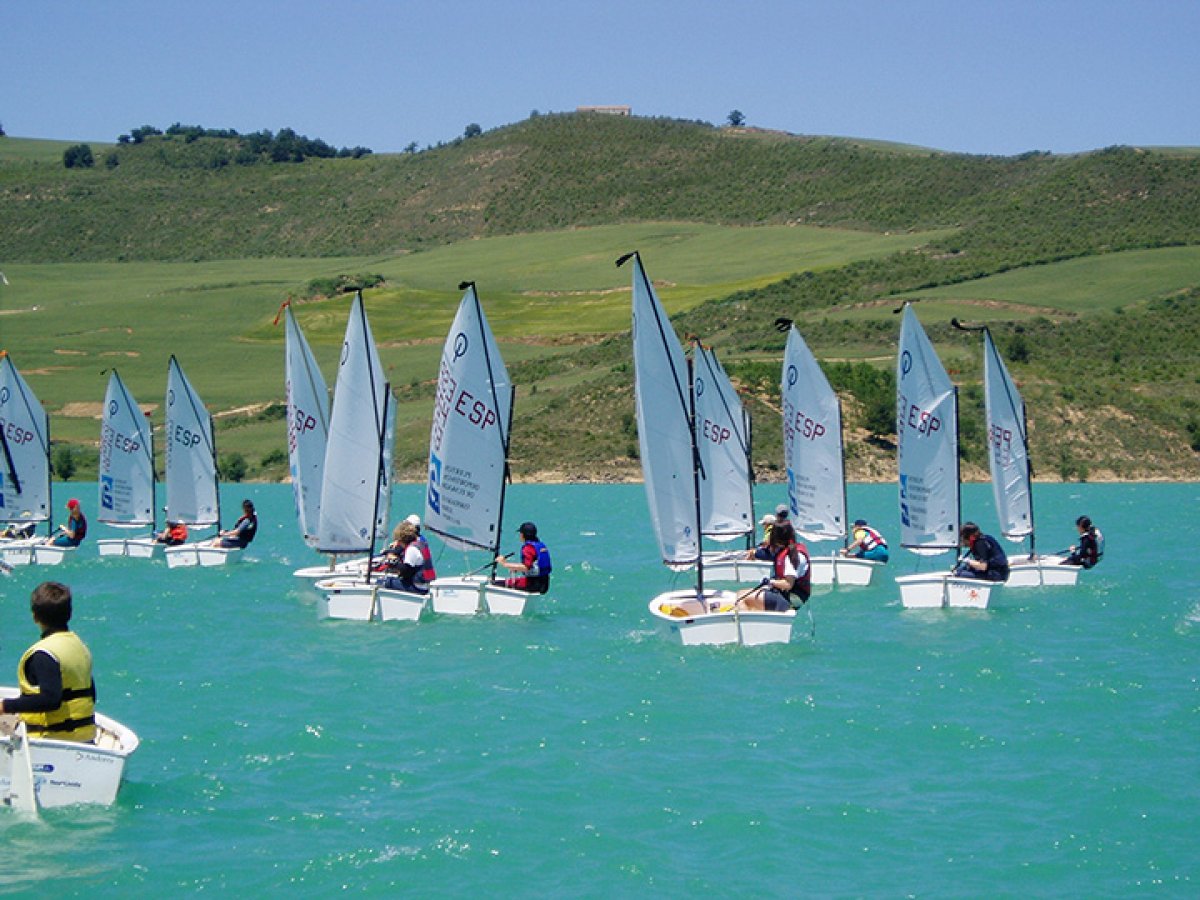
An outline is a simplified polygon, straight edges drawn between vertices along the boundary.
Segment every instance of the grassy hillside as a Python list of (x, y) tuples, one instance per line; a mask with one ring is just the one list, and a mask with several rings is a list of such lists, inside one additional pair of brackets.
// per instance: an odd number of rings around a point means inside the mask
[(314, 296), (313, 281), (370, 274), (383, 280), (366, 294), (375, 332), (401, 405), (397, 463), (404, 477), (422, 477), (437, 356), (464, 278), (475, 279), (519, 389), (513, 473), (578, 478), (626, 478), (637, 474), (628, 337), (628, 276), (611, 265), (619, 253), (638, 248), (680, 330), (712, 341), (746, 392), (756, 418), (756, 463), (763, 478), (778, 475), (778, 367), (784, 345), (773, 319), (795, 318), (847, 403), (851, 478), (891, 478), (891, 370), (901, 299), (919, 299), (918, 312), (962, 388), (966, 472), (982, 478), (982, 417), (978, 338), (950, 329), (950, 317), (989, 322), (1027, 398), (1039, 476), (1057, 478), (1200, 478), (1200, 156), (1117, 147), (1079, 156), (972, 157), (864, 142), (721, 130), (689, 122), (548, 115), (423, 153), (260, 166), (218, 165), (220, 142), (151, 140), (142, 145), (96, 148), (96, 169), (67, 171), (43, 143), (0, 138), (0, 261), (12, 284), (0, 287), (0, 340), (54, 414), (54, 436), (77, 446), (82, 475), (88, 473), (105, 368), (117, 364), (143, 406), (159, 402), (167, 357), (175, 352), (219, 420), (219, 447), (246, 460), (249, 477), (282, 477), (282, 332), (270, 322), (286, 296), (305, 297), (298, 315), (331, 379), (347, 306), (344, 298)]

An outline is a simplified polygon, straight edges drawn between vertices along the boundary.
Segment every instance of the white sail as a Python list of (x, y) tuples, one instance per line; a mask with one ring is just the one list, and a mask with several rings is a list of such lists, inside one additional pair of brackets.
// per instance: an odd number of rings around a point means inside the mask
[(782, 373), (781, 396), (783, 411), (784, 453), (789, 504), (793, 523), (798, 533), (809, 540), (840, 540), (846, 537), (846, 510), (840, 401), (798, 330), (793, 325), (788, 336)]
[(640, 454), (647, 499), (663, 562), (674, 565), (696, 563), (700, 549), (697, 521), (695, 471), (690, 423), (688, 375), (684, 352), (643, 268), (639, 256), (634, 253), (632, 327), (635, 370), (635, 393)]
[(494, 554), (499, 544), (513, 395), (513, 386), (473, 285), (467, 287), (445, 342), (441, 358), (430, 438), (424, 526), (440, 535), (452, 546), (490, 549)]
[(960, 514), (956, 391), (910, 305), (904, 307), (896, 376), (899, 492), (902, 545), (912, 549), (936, 552), (957, 549)]
[(389, 390), (361, 298), (359, 294), (353, 302), (347, 326), (334, 393), (325, 458), (316, 549), (332, 553), (353, 553), (373, 550), (375, 538), (385, 529), (390, 495), (393, 406), (389, 401)]
[(114, 368), (110, 374), (105, 397), (101, 428), (98, 479), (99, 496), (97, 517), (99, 521), (114, 525), (137, 526), (153, 526), (155, 522), (155, 484), (153, 443), (148, 421)]
[(984, 330), (984, 367), (985, 400), (988, 429), (989, 460), (995, 503), (1002, 535), (1009, 541), (1019, 542), (1033, 533), (1031, 474), (1026, 431), (1026, 420), (1024, 403), (1003, 362), (989, 332)]
[(306, 543), (315, 547), (317, 539), (325, 456), (329, 430), (330, 406), (326, 383), (289, 305), (285, 311), (286, 344), (285, 355), (289, 467), (300, 531)]
[(737, 393), (712, 349), (703, 347), (697, 342), (694, 346), (695, 371), (693, 385), (697, 442), (701, 463), (700, 497), (702, 534), (720, 541), (742, 537), (754, 530), (750, 454), (750, 422)]
[(218, 481), (212, 419), (175, 358), (172, 354), (169, 365), (166, 399), (166, 466), (167, 520), (181, 522), (190, 526), (211, 526), (219, 523)]
[(0, 355), (0, 522), (43, 522), (51, 519), (51, 475), (49, 461), (49, 419), (42, 406), (6, 353)]

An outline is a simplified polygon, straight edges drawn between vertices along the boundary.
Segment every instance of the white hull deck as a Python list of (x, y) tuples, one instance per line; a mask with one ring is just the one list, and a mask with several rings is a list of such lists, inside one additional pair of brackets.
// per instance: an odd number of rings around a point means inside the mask
[(1063, 556), (1044, 556), (1032, 561), (1027, 560), (1015, 561), (1010, 557), (1010, 575), (1005, 583), (1007, 587), (1018, 588), (1049, 586), (1076, 586), (1081, 567), (1062, 564)]
[(362, 578), (368, 569), (368, 557), (360, 557), (336, 563), (328, 562), (324, 564), (304, 567), (293, 571), (293, 576), (303, 579), (318, 580), (345, 576)]
[(772, 563), (768, 561), (750, 559), (746, 559), (746, 550), (738, 551), (711, 551), (703, 554), (704, 579), (706, 583), (757, 584), (765, 577), (769, 576), (772, 570)]
[(493, 615), (521, 616), (532, 608), (531, 600), (543, 596), (492, 584), (485, 576), (468, 575), (457, 577), (436, 579), (430, 586), (430, 609), (437, 614), (468, 616), (484, 611)]
[[(124, 776), (127, 759), (138, 748), (139, 738), (131, 729), (98, 712), (96, 716), (98, 733), (95, 744), (89, 744), (35, 737), (28, 740), (37, 806), (43, 809), (77, 804), (113, 805)], [(0, 738), (0, 796), (7, 797), (12, 787), (12, 771), (14, 755), (11, 751), (12, 738)], [(18, 696), (17, 688), (0, 687), (0, 696)]]
[(851, 557), (843, 557), (838, 554), (828, 556), (815, 556), (810, 559), (813, 586), (837, 585), (850, 586), (866, 586), (870, 584), (875, 571), (883, 566), (883, 563)]
[(138, 537), (134, 538), (117, 538), (101, 539), (97, 541), (98, 554), (102, 557), (123, 557), (141, 559), (149, 559), (154, 557), (158, 548), (165, 546), (154, 541), (153, 537)]
[(736, 594), (728, 591), (706, 590), (704, 594), (704, 604), (709, 610), (703, 611), (693, 589), (662, 593), (649, 602), (649, 612), (665, 635), (685, 645), (718, 645), (739, 644), (750, 646), (773, 643), (789, 643), (796, 611), (778, 612), (735, 610)]
[(987, 608), (993, 589), (1003, 583), (957, 577), (943, 572), (918, 574), (896, 577), (896, 582), (900, 588), (902, 605), (907, 609), (932, 608)]
[(189, 567), (213, 567), (241, 561), (243, 549), (214, 546), (207, 542), (194, 542), (164, 548), (168, 568)]
[(315, 586), (319, 593), (318, 602), (318, 615), (323, 618), (363, 621), (418, 621), (426, 605), (427, 596), (380, 587), (377, 582), (369, 582), (353, 577), (336, 577), (315, 581)]

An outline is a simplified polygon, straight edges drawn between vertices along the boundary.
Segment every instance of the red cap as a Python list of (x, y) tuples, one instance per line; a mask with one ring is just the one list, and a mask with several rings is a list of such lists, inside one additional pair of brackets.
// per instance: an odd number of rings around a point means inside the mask
[(79, 507), (79, 501), (73, 498), (68, 500), (67, 504), (67, 508), (71, 509), (75, 509)]

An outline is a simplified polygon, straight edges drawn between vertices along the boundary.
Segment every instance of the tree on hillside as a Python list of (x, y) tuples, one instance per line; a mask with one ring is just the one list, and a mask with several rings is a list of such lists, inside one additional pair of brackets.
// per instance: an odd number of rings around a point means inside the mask
[(480, 135), (482, 132), (481, 126), (476, 123), (471, 123), (464, 129), (464, 138), (469, 139)]
[(64, 152), (63, 159), (65, 168), (91, 168), (94, 164), (94, 157), (90, 146), (86, 144), (78, 144), (70, 147)]
[(734, 109), (727, 115), (727, 122), (730, 127), (742, 127), (745, 123), (745, 116), (740, 110)]
[(3, 128), (3, 126), (1, 122), (0, 125), (0, 137), (2, 137), (6, 134)]

